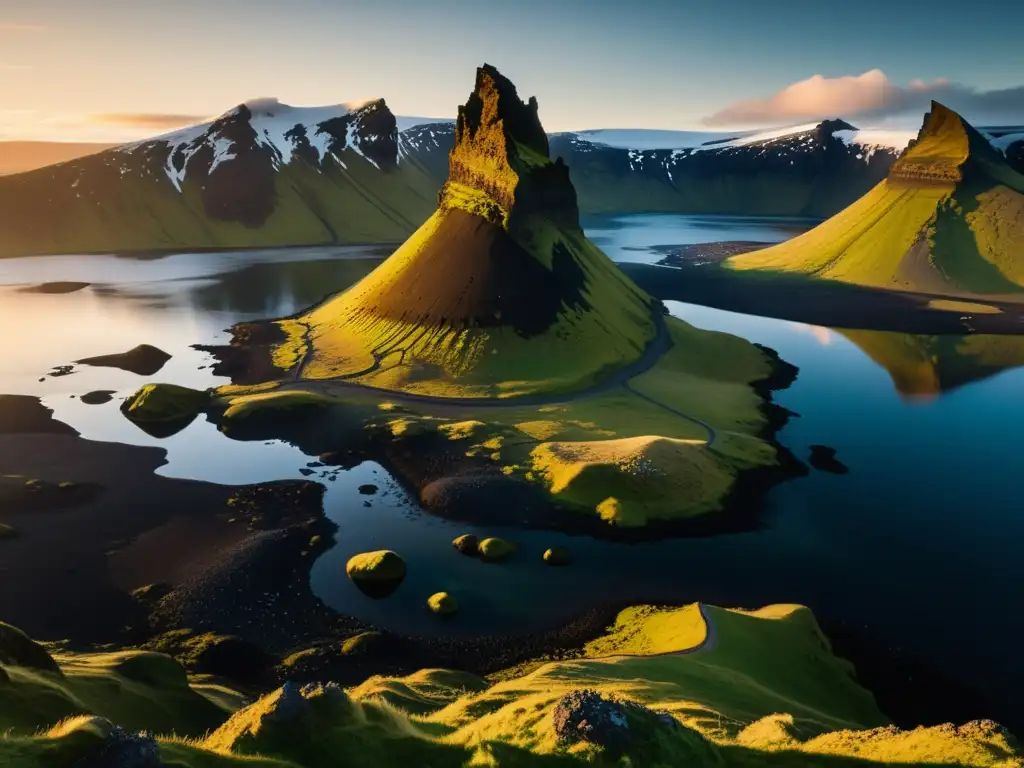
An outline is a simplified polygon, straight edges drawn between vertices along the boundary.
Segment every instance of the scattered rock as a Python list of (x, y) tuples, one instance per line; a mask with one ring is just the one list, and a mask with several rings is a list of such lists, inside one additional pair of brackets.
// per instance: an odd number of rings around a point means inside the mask
[(371, 484), (363, 484), (358, 487), (358, 492), (362, 495), (373, 495), (377, 493), (379, 489), (377, 485)]
[(93, 483), (79, 483), (68, 481), (57, 483), (36, 479), (27, 479), (14, 475), (0, 475), (0, 509), (9, 512), (45, 511), (53, 509), (64, 509), (89, 503), (96, 499), (103, 488)]
[(346, 566), (347, 575), (363, 592), (373, 597), (385, 597), (394, 592), (404, 579), (406, 572), (404, 560), (395, 552), (388, 550), (371, 552), (358, 554), (350, 558)]
[(434, 614), (444, 616), (450, 616), (457, 612), (459, 607), (457, 599), (446, 592), (438, 592), (429, 597), (427, 603), (429, 608)]
[(171, 355), (153, 346), (146, 344), (142, 344), (126, 352), (92, 357), (74, 361), (78, 363), (99, 367), (111, 367), (135, 373), (138, 375), (147, 376), (155, 374), (171, 359)]
[(848, 474), (849, 468), (836, 458), (836, 449), (822, 445), (811, 445), (809, 462), (811, 466), (818, 470), (835, 474)]
[(314, 470), (305, 467), (298, 469), (299, 473), (305, 476), (311, 476), (315, 474)]
[(80, 759), (74, 764), (74, 768), (160, 768), (161, 764), (158, 742), (148, 733), (132, 733), (118, 726), (110, 726), (105, 739), (99, 749)]
[(479, 554), (480, 558), (488, 562), (498, 562), (506, 560), (513, 555), (517, 548), (515, 544), (501, 538), (495, 537), (485, 539), (479, 543)]
[(453, 540), (452, 544), (455, 549), (462, 554), (471, 557), (476, 556), (479, 552), (479, 541), (478, 537), (472, 534), (466, 534), (460, 536)]
[(46, 375), (52, 377), (60, 377), (74, 374), (73, 365), (59, 365), (61, 366), (56, 366)]
[(44, 648), (19, 629), (0, 621), (0, 663), (10, 666), (20, 666), (60, 674), (60, 669), (56, 662)]
[(250, 526), (259, 530), (280, 528), (293, 523), (303, 522), (322, 517), (325, 488), (315, 481), (297, 479), (266, 482), (242, 487), (228, 499), (227, 504), (233, 514), (247, 520)]
[(562, 566), (569, 565), (573, 559), (570, 552), (567, 548), (561, 547), (553, 547), (546, 550), (543, 555), (544, 562), (550, 565), (557, 566)]
[(48, 282), (32, 286), (23, 287), (17, 290), (22, 293), (53, 294), (66, 294), (79, 291), (91, 285), (87, 282), (63, 281), (57, 281), (53, 282)]

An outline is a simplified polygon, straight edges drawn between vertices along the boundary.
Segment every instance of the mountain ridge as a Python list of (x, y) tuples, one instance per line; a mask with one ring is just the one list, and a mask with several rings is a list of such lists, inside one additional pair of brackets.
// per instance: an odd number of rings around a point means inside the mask
[(1018, 301), (1024, 289), (1024, 261), (1019, 250), (1024, 238), (1024, 176), (1013, 169), (983, 135), (953, 111), (934, 101), (917, 137), (891, 167), (885, 179), (857, 201), (816, 228), (792, 240), (770, 248), (732, 257), (726, 264), (736, 269), (760, 269), (796, 272), (874, 287), (961, 297), (984, 296), (1009, 296)]

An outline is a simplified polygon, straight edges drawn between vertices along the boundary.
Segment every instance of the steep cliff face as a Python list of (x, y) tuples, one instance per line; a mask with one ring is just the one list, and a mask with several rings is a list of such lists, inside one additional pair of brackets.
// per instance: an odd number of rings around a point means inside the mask
[(347, 378), (378, 387), (456, 396), (496, 397), (578, 388), (640, 357), (655, 332), (651, 300), (581, 233), (574, 188), (565, 163), (551, 160), (536, 101), (522, 102), (513, 84), (491, 66), (479, 68), (474, 89), (460, 110), (449, 160), (449, 177), (439, 193), (437, 212), (382, 265), (353, 288), (296, 319), (279, 323), (288, 337), (275, 359), (301, 363), (304, 378)]
[[(473, 200), (493, 223), (514, 229), (520, 221), (538, 212), (566, 227), (579, 229), (579, 216), (575, 191), (569, 177), (569, 172), (562, 159), (550, 162), (548, 138), (539, 120), (537, 100), (531, 97), (527, 103), (521, 101), (513, 84), (488, 64), (478, 70), (475, 89), (464, 106), (460, 107), (449, 159), (449, 175), (440, 193), (439, 202), (442, 208), (467, 208), (467, 200)], [(466, 195), (466, 188), (475, 191), (476, 195)]]

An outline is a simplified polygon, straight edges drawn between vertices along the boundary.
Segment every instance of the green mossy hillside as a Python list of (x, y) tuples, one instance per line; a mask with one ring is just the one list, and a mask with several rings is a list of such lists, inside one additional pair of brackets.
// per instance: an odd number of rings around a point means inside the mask
[[(835, 656), (809, 610), (798, 606), (772, 606), (752, 612), (693, 605), (680, 608), (638, 606), (622, 612), (613, 626), (570, 659), (529, 664), (487, 680), (457, 671), (427, 669), (405, 677), (372, 677), (348, 691), (330, 683), (300, 687), (289, 683), (244, 707), (237, 698), (219, 696), (233, 711), (218, 708), (172, 673), (166, 659), (153, 664), (146, 684), (134, 678), (156, 658), (149, 654), (57, 655), (65, 676), (59, 678), (4, 665), (8, 677), (0, 686), (0, 713), (7, 717), (17, 707), (19, 720), (1, 722), (0, 763), (11, 768), (72, 768), (78, 760), (93, 759), (106, 746), (144, 728), (154, 732), (162, 764), (179, 768), (330, 768), (344, 755), (346, 765), (362, 768), (411, 766), (523, 768), (553, 766), (675, 766), (688, 765), (846, 768), (890, 765), (1015, 767), (1024, 757), (1014, 737), (991, 721), (904, 730), (890, 726), (869, 692), (856, 683), (851, 666)], [(585, 690), (619, 712), (617, 741), (607, 743), (596, 735), (570, 739), (560, 727), (569, 698)], [(50, 700), (73, 692), (79, 712), (63, 712)], [(217, 714), (214, 722), (198, 717), (189, 722), (180, 711), (185, 705)], [(123, 672), (134, 663), (140, 665), (129, 678)]]
[(733, 257), (727, 262), (732, 269), (794, 272), (881, 288), (966, 297), (997, 295), (1020, 301), (1024, 287), (1024, 257), (1019, 246), (1024, 239), (1024, 176), (1014, 171), (977, 131), (957, 114), (934, 102), (918, 137), (891, 167), (888, 177), (860, 199), (814, 229), (785, 243)]

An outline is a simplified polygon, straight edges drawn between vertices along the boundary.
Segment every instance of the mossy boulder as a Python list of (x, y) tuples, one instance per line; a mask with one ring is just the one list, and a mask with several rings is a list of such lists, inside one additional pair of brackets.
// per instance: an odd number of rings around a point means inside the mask
[(571, 552), (566, 548), (562, 547), (553, 547), (547, 549), (543, 555), (544, 562), (553, 566), (564, 566), (570, 564), (572, 560)]
[(20, 666), (50, 672), (60, 673), (60, 669), (57, 663), (44, 647), (30, 638), (19, 629), (0, 621), (0, 663), (9, 666)]
[(453, 596), (446, 592), (438, 592), (429, 597), (427, 603), (428, 607), (434, 614), (442, 616), (450, 616), (457, 612), (459, 607), (458, 602)]
[(146, 384), (124, 401), (121, 406), (122, 413), (131, 421), (148, 433), (158, 437), (166, 437), (179, 431), (190, 424), (209, 402), (209, 393), (171, 384)]
[(366, 631), (348, 638), (341, 644), (341, 654), (344, 656), (361, 656), (370, 654), (381, 648), (384, 642), (384, 637), (381, 632), (371, 631)]
[(384, 597), (394, 592), (404, 579), (406, 572), (405, 561), (396, 553), (389, 550), (381, 550), (358, 554), (350, 558), (346, 566), (347, 574), (354, 584), (367, 594), (374, 597)]
[(517, 548), (515, 544), (499, 537), (492, 537), (483, 540), (479, 544), (479, 556), (484, 560), (490, 562), (500, 562), (506, 560), (514, 554)]
[(455, 549), (462, 554), (471, 557), (476, 556), (479, 552), (479, 541), (478, 537), (472, 534), (466, 534), (460, 536), (453, 540), (452, 544)]

